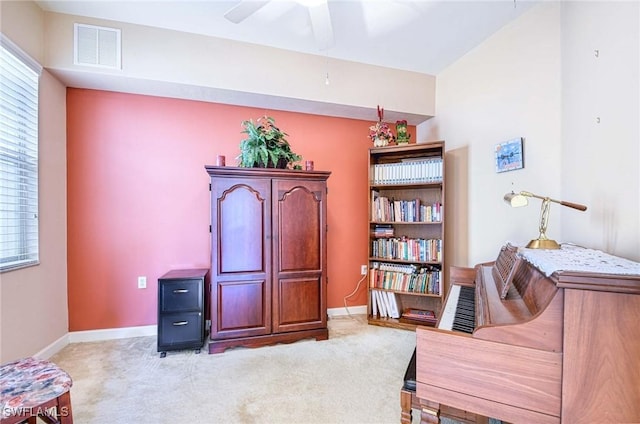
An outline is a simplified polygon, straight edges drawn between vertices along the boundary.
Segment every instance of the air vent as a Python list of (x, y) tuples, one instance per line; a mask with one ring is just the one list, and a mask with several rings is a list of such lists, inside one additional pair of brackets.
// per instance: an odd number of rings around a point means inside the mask
[(121, 69), (121, 32), (119, 29), (74, 23), (74, 64), (79, 65), (85, 65), (102, 67), (114, 69)]

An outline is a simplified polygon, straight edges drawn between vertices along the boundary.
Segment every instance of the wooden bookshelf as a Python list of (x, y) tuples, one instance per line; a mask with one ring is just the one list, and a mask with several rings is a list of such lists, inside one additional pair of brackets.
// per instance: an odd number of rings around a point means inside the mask
[(408, 309), (429, 310), (439, 315), (445, 295), (444, 262), (445, 183), (444, 178), (444, 141), (425, 143), (369, 148), (369, 198), (368, 221), (369, 229), (368, 324), (413, 330), (422, 323), (409, 322), (402, 318), (402, 312)]

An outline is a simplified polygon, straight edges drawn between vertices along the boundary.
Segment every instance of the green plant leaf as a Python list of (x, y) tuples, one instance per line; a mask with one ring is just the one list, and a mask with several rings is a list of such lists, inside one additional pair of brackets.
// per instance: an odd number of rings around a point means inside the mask
[(255, 121), (251, 119), (242, 121), (242, 125), (243, 129), (241, 133), (246, 134), (246, 138), (240, 142), (240, 148), (241, 152), (238, 158), (240, 166), (247, 167), (252, 167), (258, 164), (265, 167), (271, 162), (276, 166), (280, 158), (286, 160), (288, 165), (301, 160), (302, 157), (293, 152), (287, 138), (288, 134), (278, 128), (275, 124), (275, 120), (272, 117), (264, 116)]

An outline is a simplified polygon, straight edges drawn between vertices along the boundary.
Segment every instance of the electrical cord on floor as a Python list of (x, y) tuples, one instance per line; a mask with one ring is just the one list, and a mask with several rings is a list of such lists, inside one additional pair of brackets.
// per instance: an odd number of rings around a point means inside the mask
[(359, 289), (360, 286), (363, 281), (367, 278), (367, 274), (366, 274), (362, 276), (362, 277), (357, 283), (356, 287), (355, 288), (351, 293), (344, 297), (343, 302), (344, 300), (344, 307), (349, 317), (353, 318), (353, 316), (351, 315), (347, 306), (347, 299), (355, 295)]

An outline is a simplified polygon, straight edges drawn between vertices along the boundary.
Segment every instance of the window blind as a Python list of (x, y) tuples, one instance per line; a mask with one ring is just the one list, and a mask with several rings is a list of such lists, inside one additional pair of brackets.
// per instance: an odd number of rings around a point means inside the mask
[(41, 66), (22, 51), (5, 36), (0, 33), (0, 266), (0, 271), (4, 271), (35, 264), (39, 262), (38, 197), (38, 95)]

